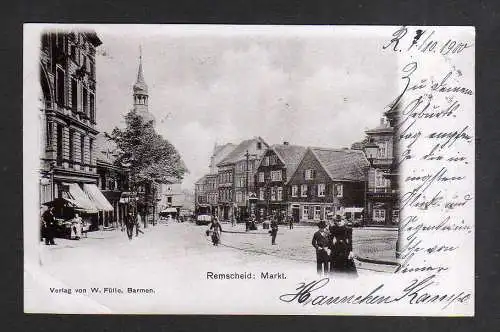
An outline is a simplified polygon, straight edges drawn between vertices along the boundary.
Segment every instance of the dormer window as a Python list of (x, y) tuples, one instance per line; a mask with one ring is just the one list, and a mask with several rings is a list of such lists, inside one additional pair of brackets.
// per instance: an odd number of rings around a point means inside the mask
[(257, 142), (257, 150), (261, 150), (262, 148), (262, 143), (261, 142)]

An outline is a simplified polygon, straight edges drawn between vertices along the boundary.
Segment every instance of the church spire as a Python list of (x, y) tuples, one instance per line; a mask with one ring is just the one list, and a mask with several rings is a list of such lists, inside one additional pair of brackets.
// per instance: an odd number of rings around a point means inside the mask
[(144, 78), (142, 63), (142, 48), (143, 47), (139, 46), (140, 53), (139, 58), (139, 65), (136, 83), (135, 83), (133, 88), (134, 90), (134, 94), (139, 94), (146, 95), (147, 97), (148, 92), (148, 88)]

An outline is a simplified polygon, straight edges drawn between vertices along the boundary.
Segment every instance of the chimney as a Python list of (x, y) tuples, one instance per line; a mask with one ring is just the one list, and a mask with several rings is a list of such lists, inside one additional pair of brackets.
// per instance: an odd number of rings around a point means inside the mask
[(385, 120), (382, 116), (382, 118), (380, 118), (380, 123), (381, 127), (384, 127), (385, 125)]
[(284, 145), (289, 145), (289, 142), (288, 141), (284, 141), (283, 144)]

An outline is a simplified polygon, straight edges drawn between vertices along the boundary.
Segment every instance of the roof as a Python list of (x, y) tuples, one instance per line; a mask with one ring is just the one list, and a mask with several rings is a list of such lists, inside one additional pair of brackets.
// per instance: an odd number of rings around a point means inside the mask
[[(267, 149), (268, 145), (261, 137), (253, 137), (255, 138), (248, 139), (243, 141), (220, 162), (216, 166), (223, 166), (236, 163), (237, 162), (245, 159), (245, 154), (248, 149), (251, 154), (253, 149), (252, 147), (254, 143), (259, 142), (263, 143)], [(262, 150), (264, 152), (264, 146)]]
[(140, 93), (147, 94), (148, 92), (148, 87), (145, 81), (143, 73), (142, 64), (142, 55), (141, 53), (139, 64), (138, 73), (136, 82), (133, 87), (134, 94), (135, 93)]
[(365, 133), (367, 134), (386, 133), (390, 134), (393, 133), (394, 128), (390, 126), (388, 122), (383, 118), (382, 117), (380, 124), (375, 128), (366, 130)]
[(307, 149), (307, 148), (303, 146), (284, 144), (271, 145), (270, 149), (273, 150), (283, 163), (287, 169), (287, 174), (293, 174), (300, 163)]
[(358, 150), (340, 149), (316, 148), (310, 148), (310, 149), (333, 181), (365, 181), (366, 175), (366, 171), (369, 167), (369, 163), (363, 152)]
[(203, 176), (196, 181), (195, 184), (199, 184), (203, 183), (206, 179), (207, 175), (205, 175)]

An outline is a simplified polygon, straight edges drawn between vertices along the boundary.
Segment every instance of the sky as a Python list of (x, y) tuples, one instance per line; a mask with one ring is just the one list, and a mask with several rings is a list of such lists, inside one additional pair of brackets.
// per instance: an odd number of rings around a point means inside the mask
[(208, 172), (209, 159), (215, 144), (238, 143), (243, 139), (260, 136), (269, 144), (281, 144), (284, 140), (297, 145), (342, 148), (364, 138), (364, 130), (378, 126), (385, 108), (398, 93), (398, 62), (393, 53), (381, 51), (389, 33), (370, 28), (328, 27), (271, 27), (143, 26), (105, 25), (95, 29), (103, 43), (99, 48), (96, 60), (97, 84), (97, 126), (100, 131), (111, 131), (115, 126), (124, 127), (123, 117), (133, 106), (132, 87), (137, 77), (140, 46), (142, 50), (144, 78), (149, 88), (149, 110), (155, 117), (157, 131), (177, 148), (189, 170), (183, 181), (183, 188), (192, 189), (195, 181)]

